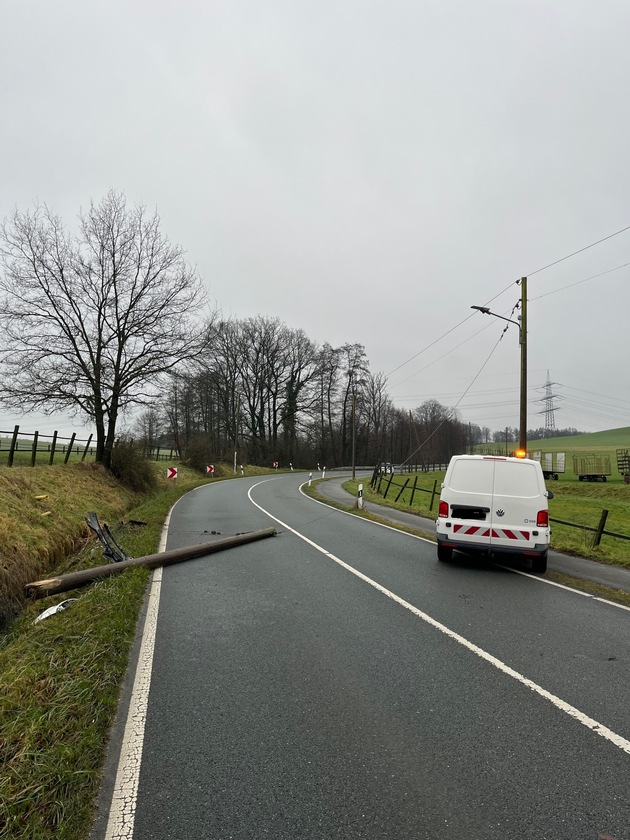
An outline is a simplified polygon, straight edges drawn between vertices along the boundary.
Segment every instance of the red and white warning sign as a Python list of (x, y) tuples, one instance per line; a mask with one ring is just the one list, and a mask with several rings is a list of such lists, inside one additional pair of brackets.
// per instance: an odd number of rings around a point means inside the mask
[(211, 465), (207, 465), (207, 473), (211, 475), (214, 473), (214, 465), (210, 464)]
[(167, 470), (167, 479), (176, 479), (178, 471), (176, 467), (168, 467)]

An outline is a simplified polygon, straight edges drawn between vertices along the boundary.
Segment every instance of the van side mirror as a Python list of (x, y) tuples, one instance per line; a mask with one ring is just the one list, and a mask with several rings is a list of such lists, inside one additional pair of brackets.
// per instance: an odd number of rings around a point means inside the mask
[(554, 495), (553, 491), (547, 491), (546, 494), (547, 498), (550, 500), (554, 498)]

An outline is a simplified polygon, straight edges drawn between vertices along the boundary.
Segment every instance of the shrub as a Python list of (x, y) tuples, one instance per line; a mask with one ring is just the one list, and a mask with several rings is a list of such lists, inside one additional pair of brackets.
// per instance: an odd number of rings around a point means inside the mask
[(197, 435), (191, 439), (186, 448), (185, 455), (185, 460), (188, 465), (194, 469), (201, 471), (205, 474), (207, 465), (213, 463), (210, 441), (207, 436), (201, 435)]
[(111, 472), (123, 485), (137, 492), (148, 492), (156, 489), (157, 483), (155, 471), (144, 455), (143, 448), (138, 444), (127, 438), (121, 438), (116, 441), (112, 451)]

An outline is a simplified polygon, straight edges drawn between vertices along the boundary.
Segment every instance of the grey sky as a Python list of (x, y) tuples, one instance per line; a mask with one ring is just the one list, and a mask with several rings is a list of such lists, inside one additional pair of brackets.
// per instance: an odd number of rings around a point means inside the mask
[[(630, 225), (629, 3), (625, 0), (451, 0), (325, 1), (298, 0), (173, 2), (83, 2), (4, 0), (0, 5), (0, 218), (37, 200), (52, 206), (71, 226), (79, 209), (114, 188), (124, 191), (129, 202), (158, 208), (166, 235), (185, 248), (225, 317), (276, 316), (319, 343), (363, 342), (373, 371), (388, 374), (390, 397), (405, 410), (433, 397), (459, 410), (463, 419), (494, 429), (518, 425), (519, 348), (516, 327), (511, 327), (479, 375), (505, 324), (478, 314), (436, 343), (481, 303), (508, 317), (520, 294), (515, 280), (529, 273), (529, 427), (543, 425), (542, 386), (549, 370), (558, 395), (556, 425), (592, 431), (630, 425), (630, 372), (626, 350), (630, 309), (629, 265), (592, 280), (586, 279), (630, 262), (630, 230), (538, 274), (540, 268)], [(14, 420), (0, 412), (0, 428)]]

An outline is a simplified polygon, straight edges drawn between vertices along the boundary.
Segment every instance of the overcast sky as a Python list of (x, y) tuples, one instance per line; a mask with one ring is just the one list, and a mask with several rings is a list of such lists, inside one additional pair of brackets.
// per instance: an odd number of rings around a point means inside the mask
[[(160, 214), (164, 233), (183, 248), (205, 282), (210, 298), (226, 317), (275, 316), (320, 344), (363, 343), (372, 371), (388, 375), (390, 398), (402, 409), (412, 409), (431, 397), (458, 409), (463, 420), (496, 429), (518, 425), (519, 364), (518, 328), (512, 325), (496, 347), (506, 322), (470, 310), (483, 303), (507, 318), (521, 294), (517, 279), (528, 275), (529, 428), (542, 425), (547, 369), (553, 384), (556, 426), (593, 431), (630, 425), (629, 318), (630, 230), (612, 236), (630, 225), (630, 2), (626, 0), (316, 0), (83, 1), (4, 0), (0, 1), (0, 218), (44, 201), (73, 226), (78, 212), (113, 188)], [(58, 418), (37, 423), (43, 433), (61, 425)], [(0, 429), (12, 428), (13, 416), (0, 412)], [(561, 259), (607, 237), (611, 238), (568, 259)]]

